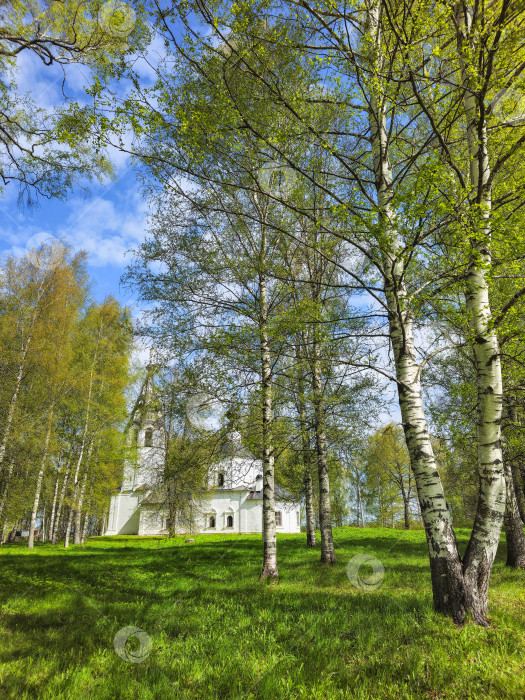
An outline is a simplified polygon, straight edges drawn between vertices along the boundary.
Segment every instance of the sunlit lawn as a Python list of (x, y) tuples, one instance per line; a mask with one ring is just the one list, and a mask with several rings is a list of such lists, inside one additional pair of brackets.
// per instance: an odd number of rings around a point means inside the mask
[[(280, 578), (278, 583), (257, 582), (262, 560), (259, 536), (197, 536), (194, 543), (184, 544), (184, 538), (97, 538), (69, 550), (42, 544), (30, 553), (21, 543), (0, 548), (0, 696), (11, 698), (428, 698), (525, 698), (525, 574), (504, 567), (504, 542), (500, 549), (491, 587), (491, 629), (483, 629), (470, 624), (461, 629), (433, 612), (423, 531), (342, 528), (335, 531), (337, 566), (330, 568), (319, 566), (319, 550), (306, 550), (303, 535), (281, 535), (278, 541)], [(378, 558), (384, 566), (384, 581), (376, 590), (361, 590), (350, 583), (345, 569), (352, 556), (364, 552)], [(146, 635), (117, 644), (124, 661), (113, 648), (116, 633), (127, 625), (143, 629)], [(364, 565), (359, 573), (366, 577), (372, 571)]]

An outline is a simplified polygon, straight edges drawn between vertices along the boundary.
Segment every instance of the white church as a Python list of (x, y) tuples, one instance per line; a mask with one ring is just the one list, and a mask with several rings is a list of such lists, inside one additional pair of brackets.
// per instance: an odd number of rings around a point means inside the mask
[[(155, 398), (153, 373), (150, 369), (130, 417), (129, 430), (130, 440), (136, 444), (136, 460), (125, 461), (120, 489), (111, 499), (106, 535), (134, 535), (145, 536), (168, 534), (167, 523), (168, 511), (165, 492), (160, 486), (160, 477), (164, 468), (165, 447), (164, 421)], [(232, 434), (227, 455), (209, 467), (206, 495), (199, 501), (193, 531), (201, 533), (262, 533), (262, 463), (240, 446), (240, 436)], [(277, 532), (290, 533), (300, 533), (300, 504), (289, 499), (289, 495), (276, 485), (275, 490), (275, 502)], [(188, 528), (182, 525), (176, 528), (179, 534), (186, 534)]]

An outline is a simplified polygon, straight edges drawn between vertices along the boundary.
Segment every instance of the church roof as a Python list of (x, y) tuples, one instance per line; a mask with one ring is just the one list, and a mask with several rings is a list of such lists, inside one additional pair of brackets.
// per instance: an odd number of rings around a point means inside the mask
[(149, 364), (146, 369), (146, 375), (130, 415), (128, 423), (128, 427), (134, 423), (141, 422), (146, 416), (151, 419), (157, 419), (160, 415), (160, 408), (155, 389), (154, 376), (157, 369), (155, 365)]
[[(274, 494), (276, 499), (288, 500), (292, 500), (293, 498), (292, 494), (282, 488), (277, 484), (275, 484), (274, 489)], [(263, 491), (254, 489), (250, 491), (247, 500), (262, 500), (263, 496)]]
[[(263, 491), (244, 486), (238, 486), (232, 488), (222, 487), (213, 490), (217, 492), (239, 492), (248, 491), (248, 495), (246, 500), (263, 500)], [(152, 489), (141, 502), (140, 505), (148, 505), (161, 504), (165, 502), (167, 498), (166, 490), (161, 487), (160, 488)], [(295, 500), (290, 493), (275, 483), (274, 491), (276, 500)]]
[(147, 495), (140, 503), (140, 506), (145, 505), (150, 505), (164, 503), (167, 498), (167, 494), (165, 489), (161, 488), (153, 489)]

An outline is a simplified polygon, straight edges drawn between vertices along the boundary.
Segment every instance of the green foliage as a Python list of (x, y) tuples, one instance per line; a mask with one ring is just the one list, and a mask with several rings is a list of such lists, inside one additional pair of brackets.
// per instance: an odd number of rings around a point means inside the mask
[[(105, 516), (111, 491), (117, 486), (125, 451), (123, 430), (127, 417), (125, 391), (130, 378), (128, 373), (132, 336), (129, 314), (115, 300), (109, 299), (98, 305), (89, 299), (84, 253), (74, 255), (65, 247), (62, 256), (52, 267), (45, 267), (46, 251), (32, 251), (29, 257), (5, 259), (0, 270), (1, 289), (0, 322), (3, 331), (0, 342), (2, 358), (3, 382), (0, 392), (0, 415), (3, 421), (0, 436), (0, 526), (8, 530), (17, 525), (26, 524), (36, 498), (37, 514), (45, 519), (50, 517), (53, 504), (57, 505), (58, 488), (68, 471), (86, 481), (83, 514), (98, 520), (99, 526)], [(76, 507), (74, 490), (70, 493), (65, 490), (65, 505)], [(37, 491), (38, 475), (41, 470), (43, 481), (39, 500)], [(45, 447), (49, 429), (49, 445)]]
[(145, 47), (150, 38), (141, 4), (114, 0), (18, 0), (1, 3), (0, 9), (0, 184), (2, 188), (11, 182), (17, 183), (21, 198), (25, 197), (28, 204), (33, 204), (39, 196), (63, 198), (75, 187), (96, 178), (103, 179), (112, 173), (112, 167), (103, 143), (109, 124), (107, 116), (96, 101), (85, 107), (69, 100), (48, 109), (35, 103), (31, 94), (22, 92), (19, 87), (18, 64), (22, 56), (38, 61), (45, 69), (61, 71), (66, 80), (69, 64), (80, 63), (87, 67), (86, 94), (99, 95), (111, 79), (122, 73), (122, 67), (126, 54)]

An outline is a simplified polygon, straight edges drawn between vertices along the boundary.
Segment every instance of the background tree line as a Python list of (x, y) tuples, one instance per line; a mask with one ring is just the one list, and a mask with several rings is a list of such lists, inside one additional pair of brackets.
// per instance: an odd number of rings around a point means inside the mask
[(122, 432), (126, 421), (126, 392), (130, 379), (130, 355), (132, 347), (132, 332), (129, 314), (111, 297), (98, 304), (89, 297), (89, 282), (85, 270), (85, 254), (44, 247), (20, 258), (6, 257), (0, 269), (1, 381), (0, 398), (0, 525), (1, 539), (12, 538), (17, 530), (29, 530), (28, 546), (33, 547), (36, 523), (41, 540), (63, 540), (67, 548), (71, 534), (77, 544), (86, 536), (103, 531), (110, 493), (117, 487), (125, 451)]

